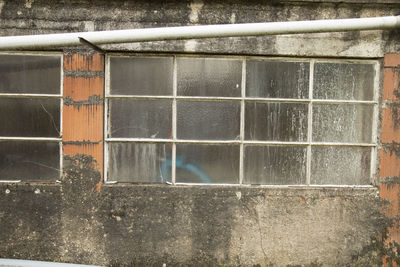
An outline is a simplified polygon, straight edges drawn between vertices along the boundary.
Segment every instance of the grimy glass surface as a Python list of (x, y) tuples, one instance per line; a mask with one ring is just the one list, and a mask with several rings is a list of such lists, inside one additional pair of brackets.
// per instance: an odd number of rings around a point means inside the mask
[(281, 141), (307, 141), (307, 124), (308, 104), (281, 103), (245, 102), (245, 140), (258, 140)]
[(108, 181), (129, 182), (162, 183), (161, 182), (170, 181), (171, 173), (171, 148), (168, 144), (158, 143), (119, 143), (113, 142), (108, 144), (109, 161), (108, 164)]
[(177, 92), (178, 96), (212, 96), (235, 97), (240, 97), (241, 93), (241, 83), (242, 61), (235, 59), (207, 58), (188, 58), (178, 57), (177, 60)]
[(0, 136), (27, 137), (60, 137), (60, 99), (52, 98), (0, 98)]
[(316, 62), (314, 66), (314, 84), (313, 97), (316, 99), (328, 99), (351, 100), (373, 100), (374, 92), (374, 81), (375, 75), (374, 64), (348, 63), (328, 63)]
[(239, 139), (240, 135), (240, 101), (177, 101), (177, 139), (190, 139), (213, 140), (230, 140)]
[(312, 135), (313, 141), (340, 142), (372, 143), (372, 137), (373, 105), (358, 104), (313, 104), (313, 133)]
[(307, 150), (306, 146), (245, 146), (244, 159), (244, 184), (265, 184), (269, 185), (288, 184), (306, 184), (306, 160)]
[(172, 95), (173, 67), (173, 57), (110, 57), (110, 94), (133, 95)]
[(59, 179), (60, 173), (60, 159), (59, 142), (45, 142), (23, 141), (0, 141), (0, 180), (28, 180), (32, 181), (49, 180), (55, 180)]
[(0, 93), (19, 93), (42, 94), (60, 94), (61, 66), (61, 56), (41, 56), (19, 55), (0, 55)]
[(176, 149), (176, 182), (181, 183), (239, 183), (239, 145), (216, 145), (184, 144), (177, 144)]
[(310, 62), (289, 62), (285, 61), (257, 60), (253, 59), (251, 60), (247, 60), (246, 67), (246, 96), (249, 97), (285, 98), (292, 98), (301, 99), (308, 98), (309, 80), (309, 76)]
[(325, 184), (348, 185), (366, 185), (370, 184), (371, 147), (349, 147), (327, 146), (314, 146), (312, 149), (311, 176), (311, 184)]
[(167, 138), (171, 137), (172, 121), (172, 100), (143, 100), (121, 99), (109, 99), (109, 106), (110, 121), (109, 128), (109, 137), (121, 137), (144, 138)]

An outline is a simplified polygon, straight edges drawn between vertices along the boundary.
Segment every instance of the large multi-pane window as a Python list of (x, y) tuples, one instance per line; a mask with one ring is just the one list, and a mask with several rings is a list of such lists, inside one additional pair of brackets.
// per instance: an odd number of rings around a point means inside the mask
[(61, 159), (60, 155), (61, 147), (61, 101), (62, 96), (61, 89), (61, 55), (47, 54), (38, 55), (20, 54), (0, 54), (0, 180), (15, 180), (30, 181), (57, 180), (60, 176)]
[(296, 185), (371, 185), (375, 171), (377, 99), (379, 65), (376, 61), (245, 57), (178, 56), (154, 56), (148, 55), (122, 56), (112, 55), (107, 57), (105, 136), (106, 182), (174, 183)]

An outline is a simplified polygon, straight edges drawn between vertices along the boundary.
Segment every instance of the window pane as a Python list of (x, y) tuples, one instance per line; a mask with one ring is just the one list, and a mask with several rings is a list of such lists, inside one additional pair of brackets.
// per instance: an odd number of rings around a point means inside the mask
[(239, 169), (239, 145), (202, 145), (182, 144), (178, 144), (176, 154), (176, 182), (189, 183), (238, 183), (239, 181), (238, 177)]
[(17, 55), (0, 55), (0, 93), (24, 93), (47, 94), (60, 94), (61, 64), (61, 58), (58, 56), (39, 56)]
[(311, 178), (311, 184), (327, 184), (350, 185), (363, 185), (370, 184), (370, 176), (371, 148), (365, 147), (328, 147), (323, 146), (319, 147), (312, 147)]
[(0, 141), (0, 179), (5, 180), (55, 180), (59, 179), (60, 158), (59, 143), (57, 142), (44, 142), (22, 141)]
[(109, 100), (110, 120), (110, 126), (109, 137), (120, 137), (153, 138), (168, 138), (171, 132), (172, 100), (143, 100), (121, 99), (113, 99)]
[(109, 158), (108, 181), (130, 182), (159, 183), (169, 181), (171, 176), (171, 149), (168, 144), (154, 143), (108, 143)]
[(177, 137), (181, 139), (192, 139), (215, 140), (219, 140), (224, 139), (228, 140), (239, 139), (240, 117), (240, 102), (226, 101), (177, 101)]
[(245, 138), (248, 140), (262, 140), (285, 141), (307, 141), (307, 124), (308, 104), (278, 103), (246, 102), (245, 113)]
[(213, 96), (236, 97), (240, 97), (241, 93), (241, 83), (242, 61), (233, 59), (201, 58), (177, 58), (178, 95), (189, 96)]
[(251, 97), (283, 98), (302, 98), (300, 99), (308, 98), (309, 78), (309, 62), (285, 62), (262, 60), (247, 60), (246, 71), (246, 96)]
[(340, 142), (351, 142), (370, 143), (372, 138), (373, 105), (336, 104), (315, 104), (313, 107), (313, 141)]
[(0, 98), (0, 136), (38, 137), (59, 137), (60, 135), (59, 131), (60, 127), (60, 99), (48, 98)]
[(279, 184), (306, 184), (306, 152), (307, 150), (305, 146), (245, 146), (244, 165), (244, 184), (270, 184), (274, 185)]
[(313, 97), (317, 99), (333, 99), (356, 100), (373, 100), (374, 90), (374, 80), (375, 72), (373, 64), (338, 63), (315, 63), (314, 70), (314, 84)]
[(110, 94), (136, 95), (172, 95), (173, 61), (172, 57), (110, 57)]

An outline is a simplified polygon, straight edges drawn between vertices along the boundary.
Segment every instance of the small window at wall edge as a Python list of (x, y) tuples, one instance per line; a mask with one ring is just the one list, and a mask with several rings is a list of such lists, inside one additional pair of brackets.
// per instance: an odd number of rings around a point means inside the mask
[(0, 122), (3, 126), (0, 130), (0, 182), (36, 181), (41, 182), (55, 181), (60, 178), (62, 166), (62, 144), (61, 140), (62, 134), (62, 113), (63, 57), (61, 53), (49, 52), (0, 52), (0, 107), (1, 111)]

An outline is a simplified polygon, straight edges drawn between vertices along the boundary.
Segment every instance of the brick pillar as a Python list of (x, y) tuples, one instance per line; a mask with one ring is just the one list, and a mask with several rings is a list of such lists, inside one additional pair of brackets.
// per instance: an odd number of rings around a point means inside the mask
[(103, 137), (104, 121), (103, 117), (104, 109), (104, 55), (93, 53), (86, 53), (79, 52), (75, 53), (64, 53), (64, 74), (63, 97), (64, 101), (63, 110), (63, 154), (72, 157), (79, 154), (89, 155), (96, 161), (95, 167), (101, 174), (101, 179), (96, 188), (100, 190), (103, 177)]
[[(389, 255), (384, 259), (383, 266), (398, 266), (394, 261), (399, 260), (398, 256), (400, 253), (397, 248), (400, 243), (400, 226), (399, 222), (400, 214), (399, 206), (400, 202), (400, 128), (400, 54), (389, 54), (385, 56), (384, 65), (384, 82), (382, 116), (382, 133), (381, 140), (382, 144), (380, 170), (380, 195), (382, 199), (386, 200), (390, 203), (384, 207), (385, 215), (392, 219), (393, 225), (388, 228), (386, 243), (388, 251)], [(392, 261), (393, 265), (388, 262)]]

